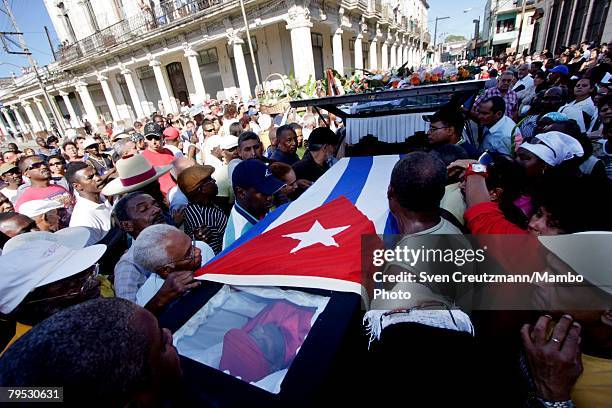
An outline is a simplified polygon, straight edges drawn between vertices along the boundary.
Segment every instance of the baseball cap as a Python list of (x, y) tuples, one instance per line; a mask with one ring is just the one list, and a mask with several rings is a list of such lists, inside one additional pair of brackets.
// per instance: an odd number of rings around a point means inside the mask
[(556, 66), (549, 71), (552, 73), (559, 73), (564, 75), (568, 75), (569, 73), (568, 67), (565, 65), (558, 65)]
[(174, 140), (178, 139), (179, 135), (179, 130), (174, 127), (171, 126), (171, 127), (166, 128), (163, 132), (165, 139), (170, 140)]
[(222, 138), (220, 144), (220, 148), (223, 150), (229, 150), (238, 146), (238, 137), (231, 135)]
[(161, 138), (163, 134), (163, 130), (159, 124), (152, 122), (148, 122), (144, 127), (144, 131), (143, 129), (144, 135), (145, 137), (149, 135), (155, 135)]
[(232, 175), (232, 184), (234, 187), (249, 188), (253, 188), (265, 195), (270, 196), (279, 190), (285, 185), (285, 184), (276, 178), (262, 161), (255, 159), (251, 159), (240, 162), (236, 167)]
[(17, 169), (18, 169), (14, 164), (10, 163), (5, 163), (0, 166), (0, 175), (2, 175), (12, 170)]
[(209, 165), (194, 165), (182, 171), (177, 178), (177, 182), (180, 189), (183, 193), (188, 194), (196, 189), (201, 182), (205, 179), (211, 176), (215, 169)]
[(84, 271), (96, 263), (106, 251), (106, 245), (99, 244), (79, 249), (70, 248), (59, 243), (45, 240), (38, 240), (16, 249), (7, 254), (0, 255), (0, 268), (2, 272), (0, 276), (0, 312), (7, 314), (12, 312), (26, 297), (34, 289), (72, 276)]
[(91, 235), (89, 228), (78, 226), (80, 227), (70, 227), (62, 229), (54, 233), (46, 231), (33, 231), (14, 236), (6, 242), (3, 248), (3, 254), (7, 254), (23, 246), (32, 242), (43, 241), (58, 243), (69, 248), (76, 249), (84, 248), (86, 245)]
[(55, 209), (64, 208), (64, 205), (58, 201), (45, 199), (46, 200), (33, 200), (25, 202), (19, 206), (19, 213), (27, 216), (33, 218), (44, 214), (50, 211)]

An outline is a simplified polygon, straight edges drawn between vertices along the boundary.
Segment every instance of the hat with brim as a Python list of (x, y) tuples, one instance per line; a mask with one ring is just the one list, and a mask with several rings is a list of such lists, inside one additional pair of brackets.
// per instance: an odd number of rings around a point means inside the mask
[(0, 175), (2, 175), (12, 170), (19, 169), (14, 164), (10, 163), (5, 163), (0, 166)]
[(78, 227), (70, 227), (62, 229), (54, 233), (46, 231), (33, 231), (17, 235), (7, 241), (3, 248), (3, 254), (7, 254), (25, 245), (29, 245), (31, 242), (42, 241), (54, 242), (73, 249), (79, 249), (85, 247), (91, 235), (90, 230), (85, 227), (80, 226)]
[(146, 158), (140, 155), (136, 155), (117, 161), (116, 166), (118, 177), (114, 179), (110, 182), (102, 189), (101, 193), (106, 196), (110, 196), (123, 194), (138, 190), (154, 181), (171, 170), (173, 165), (158, 166), (154, 167), (148, 162)]
[(115, 134), (113, 136), (112, 140), (115, 141), (122, 139), (129, 138), (131, 138), (131, 135), (127, 132), (129, 131), (123, 131), (123, 132)]
[(612, 276), (609, 272), (612, 259), (612, 232), (604, 231), (590, 231), (566, 235), (544, 236), (539, 236), (538, 239), (543, 246), (555, 255), (562, 261), (572, 268), (574, 272), (583, 276), (586, 281), (607, 293), (612, 295)]
[(98, 141), (93, 138), (86, 138), (83, 143), (83, 148), (86, 149), (94, 145), (98, 145), (99, 143), (99, 141)]
[(64, 204), (58, 201), (49, 199), (43, 199), (39, 200), (33, 200), (27, 201), (23, 203), (19, 206), (18, 212), (22, 214), (34, 219), (34, 218), (56, 209), (64, 208)]
[(179, 175), (177, 179), (177, 183), (180, 189), (184, 194), (188, 194), (195, 190), (203, 181), (211, 176), (215, 170), (213, 166), (207, 165), (195, 165), (182, 171)]
[(39, 240), (20, 247), (7, 254), (0, 255), (0, 268), (2, 272), (0, 276), (0, 312), (7, 314), (15, 310), (31, 291), (39, 287), (71, 277), (86, 270), (97, 262), (102, 257), (106, 250), (106, 245), (99, 244), (79, 249), (75, 249), (64, 246), (59, 243), (43, 240)]

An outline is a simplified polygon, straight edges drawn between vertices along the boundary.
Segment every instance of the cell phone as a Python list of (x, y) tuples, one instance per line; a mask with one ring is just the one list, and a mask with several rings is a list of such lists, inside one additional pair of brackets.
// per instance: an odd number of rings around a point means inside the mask
[(483, 152), (485, 153), (482, 153), (478, 160), (479, 163), (487, 166), (493, 163), (494, 160), (492, 155), (487, 151)]

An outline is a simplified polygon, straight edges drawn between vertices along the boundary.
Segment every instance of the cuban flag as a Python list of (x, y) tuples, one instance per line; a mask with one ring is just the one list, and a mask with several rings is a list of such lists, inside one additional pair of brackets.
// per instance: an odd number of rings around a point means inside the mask
[(234, 285), (283, 286), (314, 288), (351, 292), (367, 297), (362, 276), (362, 236), (366, 235), (398, 233), (388, 206), (387, 191), (392, 170), (401, 155), (384, 156), (343, 158), (328, 170), (324, 175), (296, 200), (278, 208), (269, 214), (241, 237), (195, 273), (196, 278)]

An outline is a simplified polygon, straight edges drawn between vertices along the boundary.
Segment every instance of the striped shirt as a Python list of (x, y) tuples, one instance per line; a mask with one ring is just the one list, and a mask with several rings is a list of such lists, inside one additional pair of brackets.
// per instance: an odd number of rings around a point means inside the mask
[(221, 251), (222, 247), (224, 233), (228, 222), (228, 218), (222, 210), (217, 205), (204, 206), (200, 204), (189, 204), (184, 211), (184, 231), (188, 236), (193, 236), (195, 230), (204, 226), (211, 232), (211, 238), (207, 242), (211, 247), (216, 255)]
[(223, 249), (227, 248), (256, 224), (258, 220), (241, 207), (236, 201), (233, 207), (232, 207), (223, 239)]

